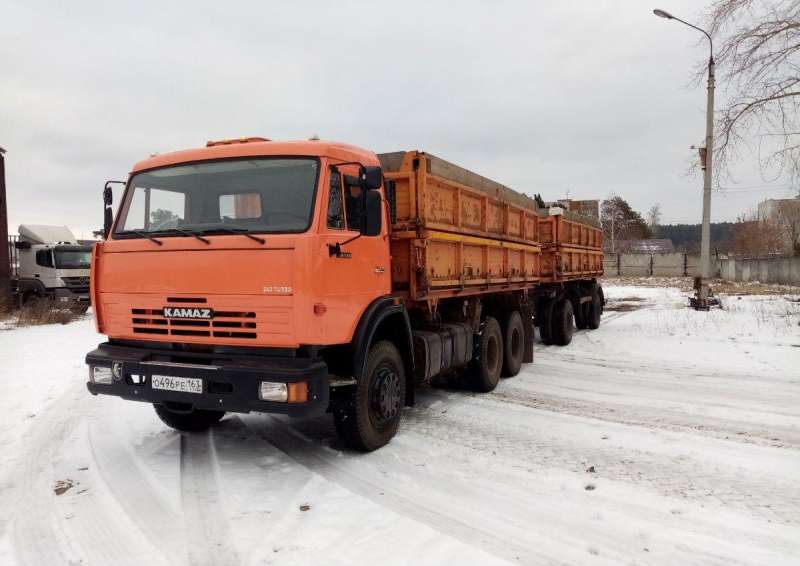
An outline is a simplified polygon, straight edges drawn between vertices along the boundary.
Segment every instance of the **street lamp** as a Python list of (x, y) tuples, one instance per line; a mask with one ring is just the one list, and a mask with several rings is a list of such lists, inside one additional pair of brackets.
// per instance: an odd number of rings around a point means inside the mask
[(698, 310), (708, 310), (709, 306), (708, 297), (709, 293), (708, 282), (710, 278), (710, 215), (712, 176), (713, 133), (715, 74), (715, 64), (713, 54), (713, 41), (708, 32), (677, 17), (663, 10), (656, 9), (652, 12), (657, 16), (669, 20), (675, 20), (703, 33), (707, 38), (709, 42), (710, 53), (708, 65), (708, 75), (705, 152), (701, 150), (701, 165), (704, 171), (703, 209), (701, 241), (701, 276), (696, 287), (696, 294), (691, 305)]

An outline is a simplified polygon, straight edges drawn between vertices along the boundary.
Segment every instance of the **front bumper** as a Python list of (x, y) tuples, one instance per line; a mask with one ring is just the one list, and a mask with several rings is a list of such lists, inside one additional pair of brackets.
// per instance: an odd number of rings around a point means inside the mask
[(90, 304), (90, 297), (88, 292), (74, 292), (73, 290), (66, 288), (56, 288), (53, 293), (54, 300), (60, 304), (65, 304), (70, 307), (88, 307)]
[[(210, 354), (185, 353), (116, 345), (105, 343), (86, 355), (86, 363), (91, 366), (111, 367), (116, 363), (119, 371), (110, 385), (88, 381), (87, 388), (93, 394), (115, 395), (124, 399), (178, 407), (183, 410), (202, 409), (242, 413), (255, 412), (280, 413), (295, 417), (315, 416), (326, 412), (329, 401), (328, 369), (323, 360), (315, 359), (229, 354), (209, 358)], [(259, 397), (260, 382), (293, 383), (302, 381), (308, 383), (308, 397), (305, 403), (262, 401)], [(159, 390), (151, 387), (152, 375), (199, 378), (203, 379), (203, 393), (194, 393)]]

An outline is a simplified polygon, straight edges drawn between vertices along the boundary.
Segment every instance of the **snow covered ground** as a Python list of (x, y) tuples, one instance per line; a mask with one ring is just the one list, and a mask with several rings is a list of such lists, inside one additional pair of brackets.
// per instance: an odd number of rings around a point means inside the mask
[(149, 406), (87, 394), (83, 355), (99, 341), (90, 318), (69, 325), (0, 330), (0, 451), (0, 564), (501, 564), (798, 564), (800, 557), (800, 308), (797, 295), (723, 297), (725, 309), (703, 314), (686, 309), (685, 294), (676, 288), (606, 287), (609, 303), (600, 330), (577, 333), (572, 344), (565, 348), (537, 346), (536, 361), (489, 395), (439, 389), (420, 392), (417, 407), (407, 410), (400, 433), (389, 446), (369, 455), (338, 451), (329, 417), (300, 422), (264, 415), (229, 416), (209, 434), (179, 434), (163, 426)]

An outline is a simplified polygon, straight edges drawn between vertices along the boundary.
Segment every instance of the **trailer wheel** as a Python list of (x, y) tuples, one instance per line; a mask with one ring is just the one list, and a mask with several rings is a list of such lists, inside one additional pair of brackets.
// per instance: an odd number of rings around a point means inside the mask
[(365, 373), (356, 385), (351, 397), (334, 409), (334, 422), (338, 436), (348, 447), (366, 452), (375, 450), (387, 444), (397, 432), (405, 399), (405, 377), (403, 361), (396, 347), (390, 341), (381, 341), (372, 346), (368, 354)]
[(516, 376), (519, 372), (521, 367), (524, 354), (524, 350), (525, 334), (521, 316), (519, 311), (515, 310), (510, 313), (506, 322), (504, 341), (504, 358), (502, 375), (505, 377), (511, 377)]
[(588, 303), (588, 308), (587, 327), (592, 330), (599, 328), (603, 308), (601, 294), (601, 292), (597, 286), (592, 291), (592, 299), (590, 303)]
[(589, 303), (579, 303), (577, 309), (573, 306), (575, 322), (575, 327), (578, 329), (586, 329), (588, 325), (590, 305)]
[(601, 310), (601, 316), (604, 312), (604, 310), (605, 302), (604, 293), (602, 287), (599, 285), (597, 285), (597, 289), (600, 300)]
[(553, 344), (552, 325), (552, 320), (555, 303), (556, 302), (551, 300), (545, 302), (539, 309), (537, 319), (541, 339), (544, 344), (549, 345)]
[(154, 409), (160, 420), (170, 427), (180, 431), (193, 432), (206, 430), (221, 420), (226, 412), (220, 411), (195, 409), (188, 412), (178, 412), (170, 410), (166, 406), (158, 404), (154, 404)]
[(573, 325), (574, 316), (572, 304), (570, 300), (563, 298), (554, 306), (551, 329), (553, 343), (560, 346), (568, 345), (571, 342), (574, 331), (574, 323)]
[(503, 365), (504, 354), (502, 333), (499, 324), (494, 317), (486, 317), (483, 330), (478, 340), (478, 357), (473, 362), (470, 375), (473, 387), (480, 392), (489, 392), (495, 389), (498, 383)]

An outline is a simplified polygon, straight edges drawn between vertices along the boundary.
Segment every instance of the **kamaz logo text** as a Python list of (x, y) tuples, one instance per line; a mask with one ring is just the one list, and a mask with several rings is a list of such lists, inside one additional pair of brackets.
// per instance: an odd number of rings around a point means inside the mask
[(164, 307), (162, 313), (165, 318), (197, 319), (209, 319), (213, 318), (213, 311), (209, 308), (198, 308)]

